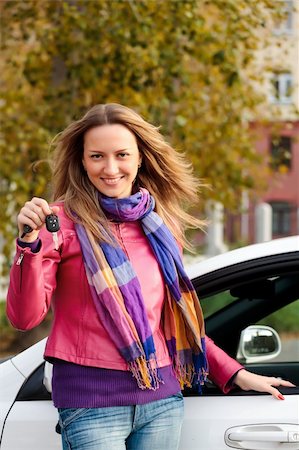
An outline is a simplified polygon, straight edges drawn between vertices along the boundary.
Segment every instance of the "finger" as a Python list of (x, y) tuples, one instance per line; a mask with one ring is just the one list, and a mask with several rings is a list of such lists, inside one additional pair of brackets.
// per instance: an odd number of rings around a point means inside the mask
[(56, 215), (59, 213), (60, 207), (58, 206), (51, 206), (52, 213)]
[(279, 390), (271, 386), (270, 386), (268, 391), (272, 396), (278, 400), (283, 400), (285, 399), (283, 395), (281, 394)]
[(285, 400), (285, 397), (277, 390), (272, 394), (273, 396), (273, 397), (279, 400)]
[(30, 225), (33, 229), (40, 228), (41, 228), (45, 221), (45, 216), (41, 208), (38, 207), (31, 204), (26, 205), (23, 209), (22, 207), (21, 213), (18, 220), (24, 224)]
[(292, 383), (286, 380), (285, 380), (278, 378), (273, 378), (271, 382), (271, 385), (276, 386), (294, 387), (297, 386)]
[(33, 197), (31, 201), (33, 204), (40, 208), (43, 212), (44, 216), (46, 216), (52, 213), (51, 209), (47, 201), (44, 199), (37, 197)]
[(33, 197), (30, 201), (26, 202), (24, 206), (21, 210), (18, 216), (18, 226), (21, 232), (25, 224), (29, 225), (33, 230), (40, 229), (44, 223), (46, 215), (51, 214), (51, 210), (46, 200), (37, 197)]
[(39, 225), (35, 222), (39, 222), (40, 224), (40, 220), (38, 217), (34, 212), (29, 209), (25, 207), (23, 207), (20, 212), (17, 219), (19, 228), (23, 228), (25, 224), (29, 225), (29, 226), (34, 229)]
[(23, 214), (20, 214), (18, 217), (18, 224), (20, 231), (23, 231), (24, 225), (28, 225), (29, 226), (34, 230), (38, 229), (37, 228), (37, 226), (36, 222), (27, 215)]
[(290, 387), (296, 387), (296, 385), (286, 380), (279, 380), (281, 386)]
[(22, 210), (22, 214), (31, 220), (36, 223), (37, 226), (41, 226), (43, 223), (45, 219), (45, 215), (41, 207), (38, 206), (31, 202), (27, 202)]

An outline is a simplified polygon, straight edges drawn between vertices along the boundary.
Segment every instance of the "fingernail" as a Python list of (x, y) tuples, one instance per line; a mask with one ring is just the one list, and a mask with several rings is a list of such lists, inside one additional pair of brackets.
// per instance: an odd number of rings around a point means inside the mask
[(285, 399), (283, 395), (281, 394), (279, 394), (278, 397), (280, 400), (284, 400)]

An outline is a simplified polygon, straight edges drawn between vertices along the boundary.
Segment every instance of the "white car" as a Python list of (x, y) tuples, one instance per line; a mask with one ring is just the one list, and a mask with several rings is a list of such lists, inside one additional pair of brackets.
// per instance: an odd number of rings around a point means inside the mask
[[(299, 235), (235, 250), (200, 262), (188, 268), (189, 275), (192, 279), (206, 313), (206, 333), (224, 350), (241, 361), (251, 371), (266, 375), (281, 377), (299, 385), (299, 340), (295, 330), (293, 340), (284, 342), (272, 327), (267, 326), (266, 318), (279, 311), (279, 318), (282, 324), (287, 316), (285, 312), (289, 307), (299, 318)], [(180, 450), (222, 450), (230, 448), (245, 449), (299, 449), (299, 388), (282, 388), (285, 401), (278, 401), (268, 394), (235, 390), (226, 396), (215, 386), (208, 381), (202, 396), (191, 390), (185, 392), (185, 415), (180, 446)], [(0, 412), (1, 450), (61, 450), (60, 437), (56, 428), (58, 417), (51, 400), (51, 366), (43, 362), (44, 339), (18, 355), (0, 364)]]

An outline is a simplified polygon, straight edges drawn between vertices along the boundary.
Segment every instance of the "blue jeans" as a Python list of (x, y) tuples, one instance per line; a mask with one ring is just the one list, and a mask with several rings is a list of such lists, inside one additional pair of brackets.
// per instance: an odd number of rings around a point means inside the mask
[(59, 422), (61, 427), (63, 450), (178, 450), (183, 414), (183, 395), (179, 393), (168, 398), (156, 401), (144, 405), (94, 408), (59, 408)]

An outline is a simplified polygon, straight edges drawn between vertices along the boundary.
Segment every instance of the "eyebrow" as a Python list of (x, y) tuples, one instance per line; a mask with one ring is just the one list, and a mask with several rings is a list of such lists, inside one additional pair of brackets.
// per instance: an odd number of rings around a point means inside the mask
[[(116, 153), (130, 150), (130, 148), (123, 148), (125, 149), (121, 149), (113, 150), (112, 152)], [(105, 151), (96, 149), (96, 150), (91, 149), (87, 149), (87, 151), (92, 152), (98, 153), (102, 153), (104, 152), (105, 154)]]

